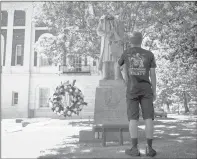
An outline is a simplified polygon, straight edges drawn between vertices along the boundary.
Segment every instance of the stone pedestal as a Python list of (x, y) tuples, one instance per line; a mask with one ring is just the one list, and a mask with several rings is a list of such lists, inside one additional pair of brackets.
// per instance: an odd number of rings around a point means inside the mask
[(94, 120), (95, 124), (127, 124), (128, 122), (127, 115), (126, 96), (126, 88), (123, 80), (100, 80), (99, 83), (99, 87), (96, 88), (95, 106), (94, 115)]
[[(99, 85), (96, 89), (95, 101), (94, 118), (94, 124), (129, 124), (127, 117), (126, 93), (126, 87), (123, 80), (99, 80)], [(101, 138), (98, 139), (92, 130), (83, 130), (85, 131), (80, 131), (79, 137), (80, 136), (79, 142), (101, 142)], [(107, 132), (106, 135), (107, 141), (118, 141), (119, 137), (119, 133), (117, 132)], [(130, 141), (130, 137), (129, 132), (125, 132), (124, 131), (123, 136), (124, 141)]]

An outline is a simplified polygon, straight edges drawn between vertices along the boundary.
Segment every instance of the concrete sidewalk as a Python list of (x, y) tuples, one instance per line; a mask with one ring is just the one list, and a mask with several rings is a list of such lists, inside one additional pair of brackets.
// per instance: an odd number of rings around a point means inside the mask
[[(28, 128), (29, 126), (33, 127), (32, 126), (38, 127), (36, 126), (42, 126), (50, 122), (51, 118), (20, 118), (22, 121), (19, 123), (16, 122), (16, 119), (2, 119), (1, 124), (1, 129), (2, 133), (5, 132), (11, 133), (14, 132), (22, 131), (24, 127), (25, 128), (28, 124)], [(24, 125), (23, 127), (23, 123), (27, 123)]]

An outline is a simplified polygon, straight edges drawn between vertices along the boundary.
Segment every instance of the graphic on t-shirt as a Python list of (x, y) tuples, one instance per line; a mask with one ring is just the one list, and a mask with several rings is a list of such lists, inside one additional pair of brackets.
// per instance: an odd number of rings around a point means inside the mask
[(146, 68), (144, 66), (144, 60), (145, 60), (143, 56), (138, 53), (134, 54), (132, 54), (129, 58), (129, 74), (132, 75), (145, 75), (146, 71)]

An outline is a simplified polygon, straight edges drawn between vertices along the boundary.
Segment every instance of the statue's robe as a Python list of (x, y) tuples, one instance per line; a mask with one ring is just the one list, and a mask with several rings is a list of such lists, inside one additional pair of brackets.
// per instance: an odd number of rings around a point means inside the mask
[(99, 62), (99, 70), (102, 70), (103, 62), (110, 61), (115, 61), (120, 57), (123, 52), (123, 48), (122, 41), (124, 34), (124, 28), (123, 23), (122, 23), (114, 18), (113, 20), (109, 20), (104, 17), (106, 16), (102, 16), (99, 22), (99, 24), (97, 29), (97, 33), (100, 37), (101, 35), (101, 48)]

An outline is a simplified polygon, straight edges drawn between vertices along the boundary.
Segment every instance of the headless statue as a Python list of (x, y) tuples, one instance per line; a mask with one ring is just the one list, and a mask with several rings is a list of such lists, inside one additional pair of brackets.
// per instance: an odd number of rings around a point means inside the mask
[(110, 15), (105, 15), (101, 17), (99, 23), (97, 30), (97, 33), (100, 37), (101, 35), (101, 48), (99, 62), (99, 68), (98, 66), (99, 71), (101, 71), (103, 75), (103, 79), (109, 80), (113, 79), (117, 80), (119, 79), (123, 79), (122, 76), (119, 65), (117, 63), (118, 59), (119, 59), (123, 52), (123, 44), (124, 28), (123, 24), (112, 16)]

